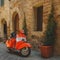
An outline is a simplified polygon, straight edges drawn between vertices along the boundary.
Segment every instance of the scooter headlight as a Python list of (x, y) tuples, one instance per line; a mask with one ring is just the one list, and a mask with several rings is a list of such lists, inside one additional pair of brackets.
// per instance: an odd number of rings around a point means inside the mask
[(26, 40), (24, 39), (21, 40), (26, 42)]

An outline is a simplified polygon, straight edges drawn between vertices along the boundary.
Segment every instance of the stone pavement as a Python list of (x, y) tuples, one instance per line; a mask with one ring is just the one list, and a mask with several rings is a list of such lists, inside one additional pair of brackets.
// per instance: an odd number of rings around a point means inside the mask
[(59, 55), (58, 57), (53, 56), (55, 57), (47, 58), (43, 58), (41, 57), (39, 52), (35, 51), (32, 51), (30, 56), (28, 57), (22, 57), (18, 55), (13, 53), (12, 55), (12, 53), (8, 53), (7, 49), (4, 43), (0, 43), (0, 60), (60, 60), (60, 59)]

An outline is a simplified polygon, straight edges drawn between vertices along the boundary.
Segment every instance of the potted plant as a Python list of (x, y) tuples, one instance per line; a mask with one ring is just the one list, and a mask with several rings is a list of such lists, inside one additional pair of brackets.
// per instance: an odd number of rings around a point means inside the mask
[(41, 56), (46, 57), (47, 58), (52, 56), (54, 44), (55, 42), (55, 35), (56, 23), (54, 18), (53, 5), (51, 11), (51, 12), (48, 19), (47, 30), (45, 31), (44, 42), (43, 40), (43, 45), (40, 46)]

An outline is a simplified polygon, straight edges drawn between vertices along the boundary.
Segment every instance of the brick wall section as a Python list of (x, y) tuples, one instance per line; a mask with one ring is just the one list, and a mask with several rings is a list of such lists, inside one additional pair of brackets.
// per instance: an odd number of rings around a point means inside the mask
[(59, 0), (55, 0), (54, 2), (55, 12), (55, 16), (57, 25), (56, 32), (56, 38), (55, 49), (54, 48), (55, 52), (55, 55), (60, 55), (60, 7), (59, 9), (60, 5), (60, 1)]
[(54, 51), (55, 49), (55, 55), (60, 55), (60, 15), (58, 16), (57, 17), (57, 23), (56, 34), (56, 38), (55, 47)]
[[(25, 11), (26, 17), (27, 26), (29, 34), (28, 35), (28, 36), (31, 40), (30, 41), (33, 46), (33, 48), (38, 49), (38, 46), (40, 43), (39, 39), (40, 40), (43, 35), (44, 37), (44, 32), (46, 29), (47, 22), (49, 13), (50, 13), (51, 5), (51, 4), (50, 0), (45, 0), (47, 1), (42, 0), (38, 1), (40, 0), (32, 0), (34, 1), (30, 0), (26, 0), (26, 2), (24, 1), (22, 2), (24, 11)], [(43, 31), (41, 32), (35, 31), (37, 32), (34, 31), (35, 23), (33, 22), (35, 22), (34, 18), (34, 14), (33, 11), (34, 13), (33, 8), (35, 6), (39, 6), (39, 3), (41, 7), (43, 4)], [(34, 39), (30, 37), (33, 35), (36, 37)], [(33, 45), (33, 43), (34, 43), (34, 44)]]
[[(43, 34), (46, 29), (47, 21), (48, 20), (48, 16), (51, 10), (51, 1), (50, 0), (44, 0), (44, 1), (42, 1), (40, 0), (40, 2), (43, 2), (43, 23), (44, 25), (43, 25), (43, 31), (42, 32), (36, 32), (32, 30), (34, 29), (34, 25), (33, 24), (34, 24), (34, 18), (33, 18), (33, 6), (36, 6), (36, 4), (39, 4), (39, 2), (35, 0), (32, 1), (27, 1), (28, 2), (28, 4), (26, 4), (26, 5), (24, 4), (24, 7), (25, 7), (26, 19), (27, 19), (27, 27), (29, 31), (29, 36), (31, 36), (31, 35), (35, 35), (35, 39), (32, 39), (31, 43), (33, 44), (34, 48), (36, 48), (37, 49), (37, 46), (39, 41), (38, 41), (38, 38), (39, 38), (44, 35)], [(59, 33), (60, 32), (60, 24), (57, 22), (58, 26), (57, 26), (57, 39), (56, 39), (56, 44), (55, 44), (55, 53), (56, 55), (60, 55), (60, 44), (59, 44), (60, 43), (59, 39), (60, 40), (60, 34)], [(54, 3), (54, 7), (55, 7), (55, 17), (57, 17), (60, 14), (60, 8), (59, 8), (60, 7), (59, 0), (56, 0), (53, 2)], [(60, 20), (60, 17), (59, 20)], [(31, 3), (33, 3), (31, 4)], [(56, 19), (57, 20), (57, 18)], [(30, 35), (30, 34), (32, 34)], [(37, 38), (37, 37), (39, 37)], [(34, 42), (35, 42), (35, 43)], [(34, 43), (34, 44), (33, 43)]]

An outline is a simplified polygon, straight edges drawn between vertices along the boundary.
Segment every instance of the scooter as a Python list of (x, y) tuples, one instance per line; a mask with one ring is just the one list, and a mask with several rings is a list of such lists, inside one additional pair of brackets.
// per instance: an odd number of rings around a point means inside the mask
[(28, 43), (26, 41), (22, 40), (18, 42), (16, 42), (16, 38), (10, 38), (10, 39), (6, 41), (6, 45), (8, 49), (8, 51), (13, 52), (17, 51), (19, 55), (23, 56), (24, 57), (25, 57), (29, 56), (31, 52), (31, 48), (32, 46)]

